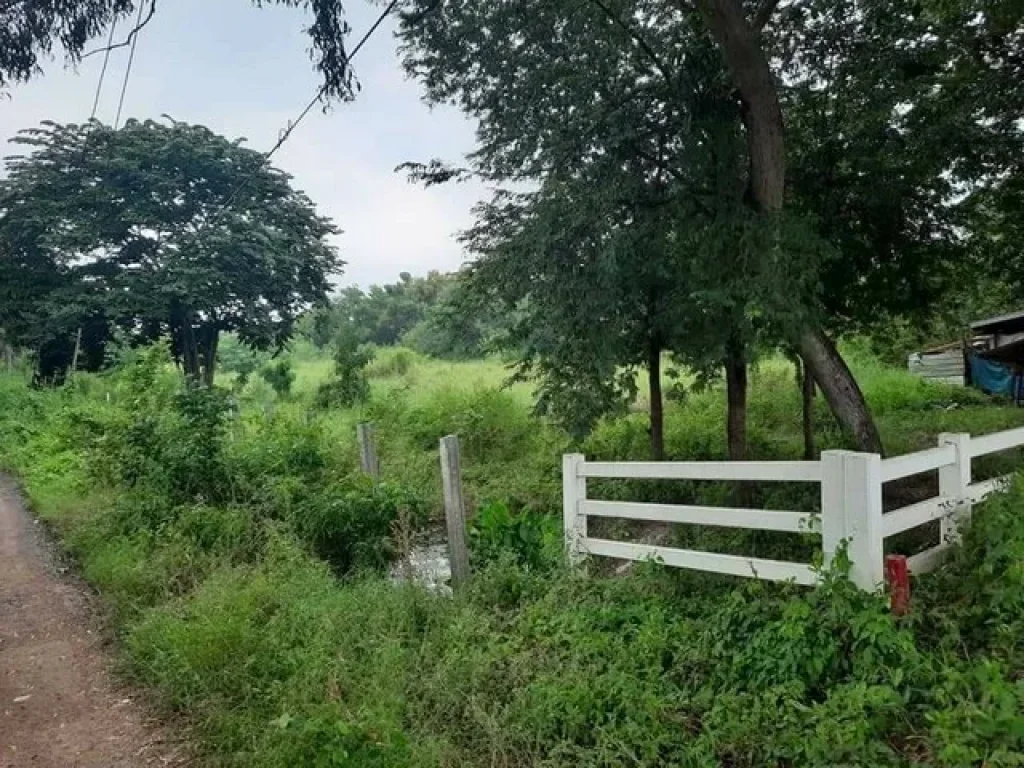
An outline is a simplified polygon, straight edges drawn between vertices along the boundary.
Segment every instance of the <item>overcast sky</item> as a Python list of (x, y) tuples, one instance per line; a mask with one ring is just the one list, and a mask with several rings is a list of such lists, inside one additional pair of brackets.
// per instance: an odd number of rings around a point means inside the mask
[[(398, 61), (392, 23), (384, 24), (353, 62), (363, 89), (352, 103), (335, 105), (329, 113), (311, 112), (272, 162), (295, 176), (295, 184), (344, 230), (337, 243), (347, 266), (338, 284), (393, 282), (403, 270), (422, 275), (431, 269), (456, 270), (465, 257), (453, 236), (471, 222), (470, 207), (487, 192), (476, 184), (446, 185), (426, 190), (413, 185), (393, 170), (398, 163), (439, 157), (456, 162), (473, 147), (473, 125), (454, 109), (429, 109), (421, 102), (421, 86), (405, 78)], [(274, 144), (281, 129), (299, 113), (321, 84), (306, 53), (310, 42), (301, 29), (307, 20), (301, 10), (272, 7), (257, 10), (244, 0), (176, 0), (158, 4), (157, 14), (141, 33), (126, 97), (123, 118), (156, 118), (165, 113), (177, 120), (203, 124), (231, 138), (246, 137), (250, 147), (264, 152)], [(103, 57), (94, 55), (73, 71), (60, 58), (44, 65), (44, 75), (14, 89), (0, 105), (0, 138), (5, 156), (18, 149), (6, 143), (18, 130), (48, 120), (79, 123), (89, 118)], [(129, 52), (126, 47), (112, 53), (97, 118), (113, 122)], [(347, 5), (353, 45), (381, 11), (362, 0), (351, 0)]]

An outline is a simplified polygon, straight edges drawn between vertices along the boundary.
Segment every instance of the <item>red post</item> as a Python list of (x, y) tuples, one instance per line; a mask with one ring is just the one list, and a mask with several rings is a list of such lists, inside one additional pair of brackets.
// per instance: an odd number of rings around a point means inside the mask
[(888, 555), (885, 562), (886, 578), (890, 593), (891, 612), (897, 616), (903, 616), (909, 611), (909, 607), (911, 594), (907, 558), (902, 555)]

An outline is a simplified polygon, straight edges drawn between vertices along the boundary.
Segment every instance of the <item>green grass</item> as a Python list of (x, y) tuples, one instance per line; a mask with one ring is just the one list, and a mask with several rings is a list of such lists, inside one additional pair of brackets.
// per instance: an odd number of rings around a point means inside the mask
[[(638, 399), (631, 415), (602, 422), (582, 445), (573, 445), (569, 438), (546, 422), (531, 417), (533, 387), (523, 382), (504, 389), (510, 370), (498, 359), (458, 362), (431, 360), (409, 350), (383, 349), (370, 367), (372, 399), (368, 405), (326, 414), (323, 422), (342, 453), (354, 458), (355, 423), (366, 419), (377, 424), (384, 476), (415, 485), (440, 511), (440, 491), (436, 451), (437, 439), (453, 432), (462, 436), (467, 489), (474, 503), (511, 499), (515, 503), (555, 512), (560, 504), (560, 454), (567, 450), (581, 450), (595, 459), (648, 459), (646, 373), (638, 376)], [(859, 347), (844, 350), (870, 403), (890, 456), (934, 446), (940, 433), (963, 431), (979, 435), (1024, 424), (1024, 410), (997, 403), (973, 390), (924, 381), (904, 371), (885, 366)], [(800, 396), (792, 364), (780, 358), (767, 358), (752, 368), (748, 426), (750, 457), (757, 459), (801, 458), (803, 451)], [(683, 403), (667, 402), (665, 412), (666, 451), (669, 459), (708, 460), (725, 458), (724, 395), (720, 387), (689, 393)], [(296, 401), (278, 407), (302, 410), (315, 388), (330, 376), (330, 362), (305, 349), (296, 359)], [(817, 397), (815, 413), (818, 449), (851, 447), (833, 420), (823, 397)], [(982, 476), (1003, 469), (1007, 463), (995, 461), (991, 472), (982, 464)], [(395, 356), (406, 357), (404, 372), (396, 372)]]
[[(83, 376), (63, 391), (33, 391), (19, 378), (0, 376), (0, 463), (18, 472), (38, 514), (52, 524), (110, 606), (127, 672), (191, 722), (206, 764), (217, 766), (544, 766), (1005, 766), (1024, 765), (1024, 567), (1024, 486), (985, 504), (949, 567), (916, 582), (913, 612), (903, 620), (890, 616), (883, 598), (860, 593), (834, 573), (816, 590), (711, 577), (645, 565), (618, 579), (569, 570), (548, 551), (528, 551), (543, 539), (541, 519), (516, 515), (522, 506), (558, 515), (561, 453), (572, 447), (603, 458), (645, 458), (647, 436), (642, 412), (605, 422), (580, 446), (532, 413), (528, 386), (498, 390), (505, 371), (496, 360), (450, 364), (383, 350), (374, 364), (371, 401), (353, 410), (315, 411), (309, 402), (331, 367), (306, 348), (295, 351), (296, 385), (283, 400), (254, 379), (240, 395), (240, 413), (224, 419), (223, 400), (180, 393), (176, 377), (156, 357), (105, 376)], [(394, 529), (438, 510), (437, 438), (451, 431), (463, 437), (467, 494), (475, 505), (497, 500), (474, 537), (474, 578), (454, 599), (381, 578)], [(922, 383), (853, 349), (850, 356), (892, 453), (933, 445), (939, 431), (988, 432), (1024, 423), (1024, 411), (990, 402), (973, 392)], [(770, 359), (753, 371), (750, 404), (751, 452), (762, 458), (800, 455), (800, 401), (790, 366)], [(670, 457), (698, 459), (724, 456), (724, 403), (720, 389), (668, 406), (666, 434)], [(358, 475), (354, 425), (364, 418), (377, 424), (386, 486), (374, 490)], [(845, 444), (820, 401), (816, 417), (821, 448)], [(728, 489), (654, 485), (641, 492), (675, 498)], [(777, 555), (787, 543), (745, 540), (733, 543)], [(720, 536), (703, 544), (729, 546)]]

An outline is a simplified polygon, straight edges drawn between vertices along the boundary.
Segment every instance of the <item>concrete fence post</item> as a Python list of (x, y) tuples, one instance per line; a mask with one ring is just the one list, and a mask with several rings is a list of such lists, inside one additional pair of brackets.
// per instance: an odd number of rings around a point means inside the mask
[(972, 463), (970, 445), (970, 433), (941, 433), (938, 439), (939, 445), (953, 445), (956, 452), (956, 463), (939, 468), (939, 495), (954, 500), (954, 508), (951, 514), (941, 518), (941, 538), (943, 543), (959, 540), (961, 528), (970, 522), (972, 507), (969, 497), (969, 487), (972, 481)]
[(587, 523), (586, 516), (580, 512), (579, 503), (586, 499), (586, 478), (582, 477), (579, 470), (585, 462), (585, 457), (581, 454), (564, 454), (563, 459), (563, 510), (565, 545), (570, 562), (574, 564), (579, 562), (584, 556), (583, 541), (587, 535)]
[(469, 578), (470, 570), (466, 533), (465, 510), (461, 477), (461, 456), (459, 438), (455, 435), (450, 435), (440, 439), (440, 459), (451, 571), (451, 584), (453, 589), (457, 589)]
[(361, 470), (376, 482), (380, 481), (380, 465), (376, 447), (374, 426), (369, 423), (358, 423), (357, 428), (357, 434), (359, 449)]
[(868, 591), (875, 591), (884, 581), (881, 459), (879, 455), (844, 451), (823, 451), (822, 456), (822, 540), (826, 565), (830, 562), (845, 540), (851, 566), (850, 577), (858, 587)]

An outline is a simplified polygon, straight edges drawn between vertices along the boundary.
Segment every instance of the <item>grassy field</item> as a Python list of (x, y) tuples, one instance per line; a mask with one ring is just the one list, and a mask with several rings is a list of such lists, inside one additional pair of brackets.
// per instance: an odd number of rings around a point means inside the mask
[[(158, 702), (190, 722), (208, 766), (545, 766), (1011, 766), (1024, 764), (1024, 518), (1021, 486), (979, 508), (965, 543), (947, 569), (915, 582), (914, 611), (905, 619), (891, 617), (884, 598), (857, 592), (835, 571), (815, 590), (666, 571), (651, 563), (617, 579), (566, 568), (559, 555), (560, 453), (570, 448), (603, 458), (641, 458), (648, 449), (643, 412), (603, 422), (581, 446), (532, 413), (529, 387), (498, 388), (505, 374), (499, 362), (443, 363), (388, 349), (372, 364), (372, 399), (356, 409), (322, 411), (311, 407), (313, 392), (330, 374), (330, 364), (301, 348), (293, 354), (297, 378), (290, 396), (281, 398), (256, 377), (239, 393), (186, 391), (158, 348), (101, 376), (82, 375), (61, 391), (34, 391), (19, 377), (0, 376), (0, 462), (19, 474), (39, 516), (53, 525), (109, 606), (128, 674), (151, 688)], [(929, 385), (848, 349), (891, 453), (930, 446), (940, 431), (988, 432), (1024, 423), (1024, 413), (963, 389)], [(409, 533), (438, 510), (437, 439), (452, 431), (462, 437), (467, 488), (476, 514), (470, 533), (474, 577), (466, 590), (451, 598), (381, 577)], [(791, 368), (771, 359), (752, 373), (750, 451), (759, 458), (800, 456), (800, 403)], [(705, 459), (724, 456), (724, 397), (716, 388), (668, 405), (666, 437), (671, 458)], [(377, 424), (385, 483), (376, 488), (358, 474), (354, 426), (364, 418)], [(727, 488), (657, 484), (604, 489), (676, 500), (727, 493)], [(742, 540), (709, 533), (700, 544), (772, 555), (794, 545), (770, 539)], [(842, 446), (843, 439), (819, 401), (817, 417), (820, 447)]]
[[(506, 500), (547, 512), (556, 512), (560, 504), (560, 456), (566, 450), (580, 450), (595, 459), (648, 459), (646, 374), (638, 376), (638, 397), (630, 415), (604, 421), (583, 444), (573, 444), (569, 437), (543, 420), (532, 418), (532, 387), (525, 382), (504, 387), (511, 370), (498, 359), (458, 362), (431, 360), (404, 349), (384, 349), (370, 367), (372, 400), (356, 409), (329, 412), (321, 419), (340, 449), (355, 463), (355, 423), (366, 420), (377, 424), (384, 477), (418, 487), (439, 511), (440, 489), (436, 455), (437, 439), (452, 432), (462, 437), (467, 487), (474, 502)], [(961, 431), (982, 434), (1024, 424), (1024, 410), (996, 402), (974, 390), (928, 382), (883, 364), (855, 347), (846, 350), (877, 421), (890, 456), (934, 446), (940, 433)], [(750, 371), (749, 448), (752, 459), (802, 458), (801, 401), (792, 364), (777, 357), (761, 361)], [(703, 392), (688, 392), (682, 402), (668, 400), (665, 411), (666, 453), (670, 460), (706, 460), (726, 458), (724, 394), (719, 386)], [(317, 387), (331, 376), (331, 365), (308, 347), (300, 347), (293, 356), (296, 377), (293, 400), (283, 404), (261, 380), (253, 381), (242, 396), (266, 409), (305, 410)], [(836, 425), (822, 397), (814, 403), (818, 449), (850, 447)], [(1013, 465), (1004, 457), (981, 463), (979, 477), (1010, 470)]]

